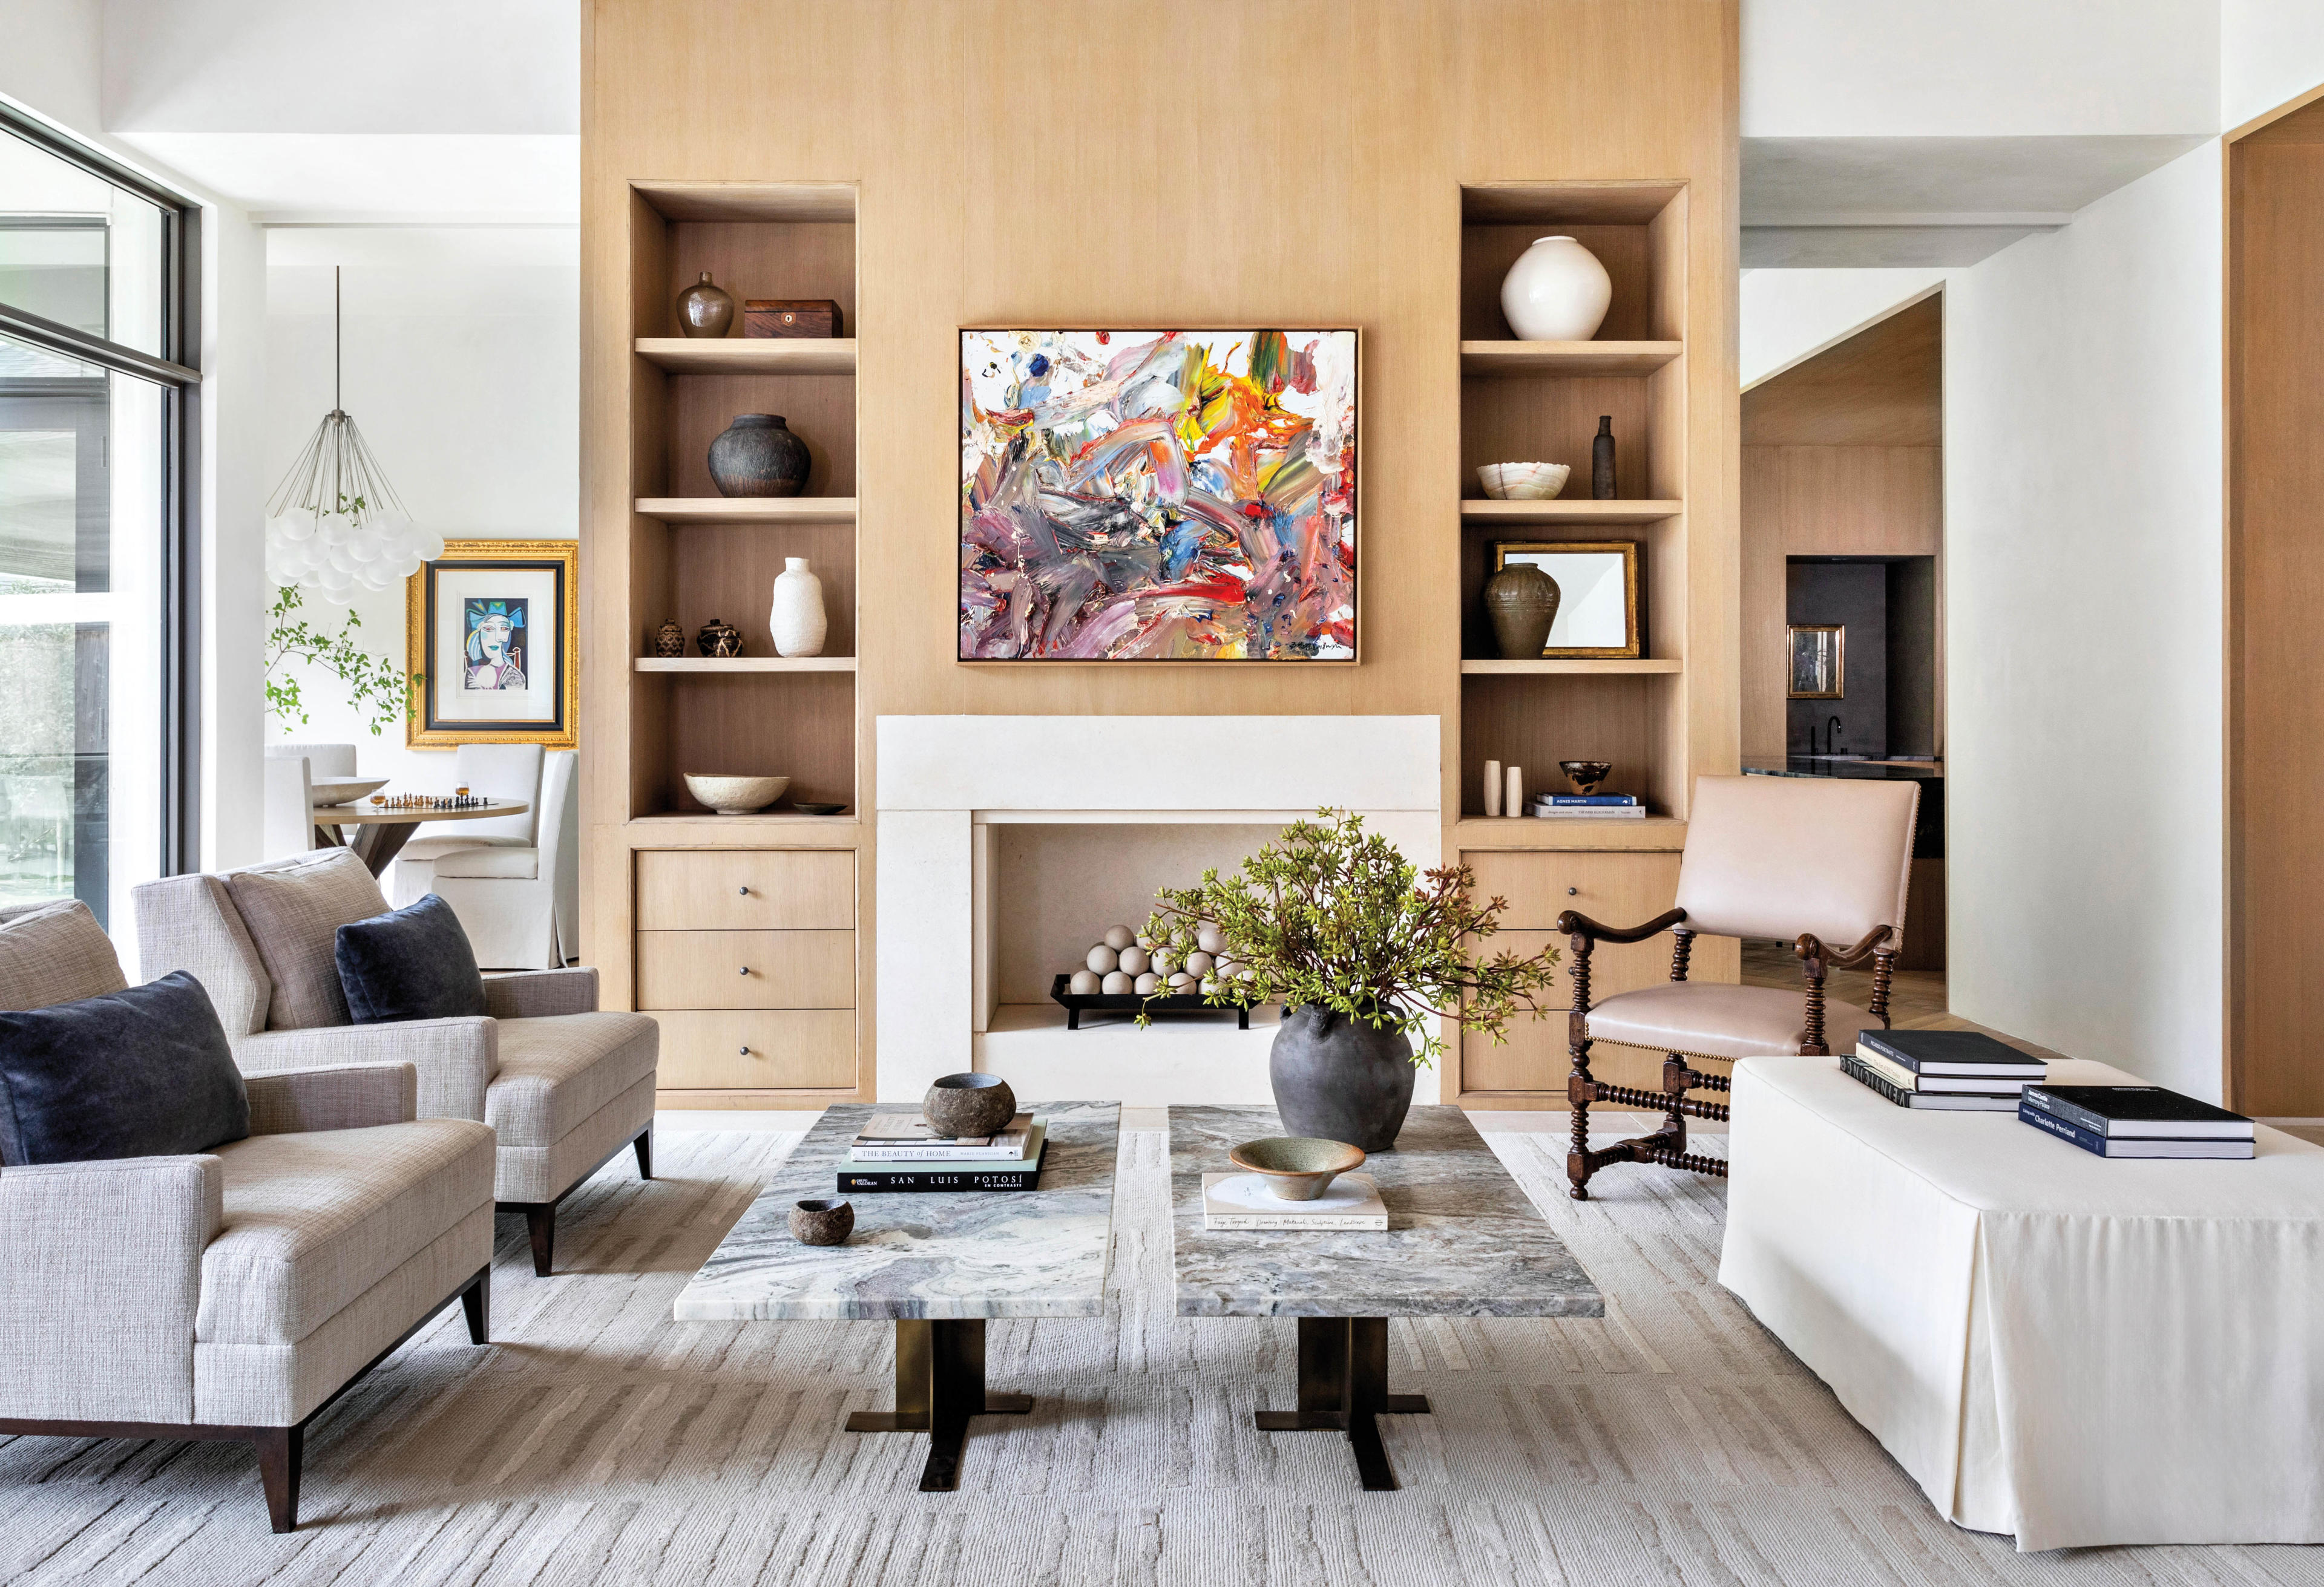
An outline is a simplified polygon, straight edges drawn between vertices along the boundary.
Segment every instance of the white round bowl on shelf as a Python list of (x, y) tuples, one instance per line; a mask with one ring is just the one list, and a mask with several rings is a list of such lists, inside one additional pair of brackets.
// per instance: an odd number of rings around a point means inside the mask
[(314, 805), (318, 808), (350, 803), (364, 798), (386, 785), (392, 778), (374, 778), (337, 779), (315, 782), (310, 784), (310, 795)]
[(720, 815), (751, 814), (778, 802), (791, 782), (788, 776), (761, 776), (687, 774), (684, 779), (689, 794), (697, 802)]
[(1534, 462), (1488, 463), (1478, 467), (1476, 472), (1487, 497), (1491, 500), (1526, 500), (1554, 499), (1561, 493), (1572, 472), (1570, 465)]

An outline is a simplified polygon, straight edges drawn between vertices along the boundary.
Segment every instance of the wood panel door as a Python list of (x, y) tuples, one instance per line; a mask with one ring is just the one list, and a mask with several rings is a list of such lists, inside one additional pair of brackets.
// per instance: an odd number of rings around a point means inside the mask
[[(1609, 926), (1633, 926), (1668, 910), (1674, 901), (1681, 856), (1667, 852), (1494, 852), (1463, 854), (1463, 861), (1476, 872), (1478, 895), (1506, 897), (1505, 929), (1491, 940), (1492, 946), (1526, 956), (1554, 944), (1561, 953), (1559, 1009), (1570, 1008), (1570, 951), (1553, 929), (1559, 913), (1571, 909)], [(1466, 1031), (1461, 1041), (1459, 1089), (1464, 1100), (1480, 1092), (1523, 1106), (1561, 1105), (1568, 1072), (1567, 1023), (1562, 1013), (1512, 1023), (1504, 1044)], [(1593, 1000), (1666, 979), (1673, 940), (1665, 933), (1639, 944), (1599, 946), (1591, 955)], [(1594, 1050), (1593, 1073), (1626, 1084), (1658, 1084), (1661, 1058), (1601, 1043)]]

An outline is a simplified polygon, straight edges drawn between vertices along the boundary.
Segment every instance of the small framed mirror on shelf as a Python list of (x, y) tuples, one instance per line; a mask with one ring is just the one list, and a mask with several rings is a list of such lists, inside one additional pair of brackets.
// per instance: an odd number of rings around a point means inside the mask
[(1494, 543), (1491, 566), (1495, 573), (1516, 564), (1536, 566), (1554, 582), (1557, 593), (1553, 618), (1540, 654), (1544, 659), (1635, 659), (1644, 653), (1639, 593), (1641, 546), (1635, 541), (1586, 542), (1506, 541)]

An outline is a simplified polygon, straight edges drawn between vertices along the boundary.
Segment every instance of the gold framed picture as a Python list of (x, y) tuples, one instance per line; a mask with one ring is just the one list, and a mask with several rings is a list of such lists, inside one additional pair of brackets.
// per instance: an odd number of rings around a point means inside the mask
[(1844, 698), (1844, 625), (1786, 625), (1788, 695), (1789, 699), (1833, 700)]
[(578, 606), (576, 540), (462, 540), (447, 542), (443, 556), (423, 564), (407, 583), (407, 665), (414, 673), (406, 739), (410, 748), (448, 749), (463, 743), (538, 743), (548, 748), (572, 748), (577, 744)]
[(1554, 582), (1560, 593), (1552, 625), (1541, 654), (1544, 658), (1577, 659), (1637, 658), (1643, 654), (1643, 638), (1639, 602), (1639, 544), (1624, 542), (1495, 542), (1490, 572), (1520, 563), (1536, 565)]

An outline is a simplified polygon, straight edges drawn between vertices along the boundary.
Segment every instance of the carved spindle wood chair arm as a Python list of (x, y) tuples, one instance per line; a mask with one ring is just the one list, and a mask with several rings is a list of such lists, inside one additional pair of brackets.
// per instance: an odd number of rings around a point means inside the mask
[(1808, 966), (1821, 965), (1823, 969), (1857, 968), (1885, 949), (1894, 951), (1888, 940), (1894, 934), (1892, 927), (1883, 924), (1874, 928), (1854, 946), (1844, 949), (1835, 950), (1812, 933), (1803, 933), (1795, 941), (1795, 953)]
[(1555, 929), (1559, 933), (1577, 940), (1577, 948), (1582, 940), (1623, 944), (1642, 941), (1682, 923), (1686, 918), (1684, 910), (1674, 908), (1642, 924), (1628, 928), (1609, 927), (1574, 911), (1563, 911), (1557, 918)]

